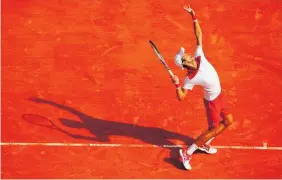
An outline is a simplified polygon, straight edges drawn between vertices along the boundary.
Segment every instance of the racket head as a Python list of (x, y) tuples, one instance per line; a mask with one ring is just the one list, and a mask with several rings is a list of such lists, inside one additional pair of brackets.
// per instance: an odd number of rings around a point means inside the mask
[(33, 114), (23, 114), (22, 117), (26, 122), (39, 126), (43, 127), (52, 128), (54, 125), (54, 123), (50, 120), (42, 116)]

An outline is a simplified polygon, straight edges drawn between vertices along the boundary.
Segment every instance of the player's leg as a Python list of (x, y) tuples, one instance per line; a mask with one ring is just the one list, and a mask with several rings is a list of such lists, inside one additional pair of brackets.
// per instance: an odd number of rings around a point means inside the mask
[[(198, 146), (200, 150), (208, 151), (204, 149), (206, 148), (210, 148), (209, 145), (211, 141), (212, 140), (217, 136), (223, 132), (226, 129), (233, 124), (233, 115), (231, 114), (227, 114), (229, 115), (223, 115), (223, 119), (222, 122), (218, 123), (220, 124), (211, 128), (207, 131), (198, 137), (197, 141), (195, 142)], [(210, 154), (214, 154), (215, 150), (214, 152), (212, 149)], [(205, 148), (201, 148), (202, 145)]]
[[(209, 145), (211, 140), (224, 130), (226, 129), (230, 121), (230, 118), (226, 118), (226, 120), (221, 120), (224, 118), (220, 115), (225, 115), (220, 111), (222, 110), (221, 105), (221, 99), (220, 97), (213, 101), (210, 101), (204, 100), (204, 105), (205, 105), (209, 129), (198, 137), (192, 145), (188, 148), (186, 157), (192, 156), (193, 153), (198, 149), (199, 149), (208, 153), (213, 154), (217, 152), (217, 150)], [(182, 151), (182, 155), (184, 154), (185, 156), (184, 150), (180, 150)], [(187, 158), (190, 159), (192, 158)]]
[(195, 144), (199, 147), (201, 147), (205, 145), (206, 143), (206, 145), (210, 144), (206, 142), (210, 141), (209, 140), (215, 137), (225, 130), (227, 127), (227, 126), (224, 122), (223, 120), (222, 122), (220, 122), (217, 126), (213, 126), (213, 127), (209, 129), (198, 137), (195, 142)]
[(198, 137), (196, 141), (195, 142), (199, 148), (199, 149), (208, 153), (212, 154), (216, 153), (216, 149), (210, 147), (210, 141), (214, 139), (214, 138), (220, 134), (226, 129), (233, 124), (233, 118), (232, 114), (227, 114), (229, 115), (223, 115), (223, 119), (222, 122), (218, 123), (220, 124), (211, 128), (207, 131)]
[(198, 149), (199, 149), (206, 152), (210, 154), (213, 154), (217, 152), (217, 149), (211, 147), (209, 144), (212, 139), (218, 135), (216, 134), (218, 134), (225, 129), (225, 125), (222, 123), (218, 124), (220, 125), (211, 128), (198, 137), (194, 143), (187, 149), (183, 148), (184, 149), (180, 149), (180, 155), (182, 159), (182, 162), (184, 166), (187, 170), (191, 170), (192, 168), (190, 164), (190, 162), (192, 158), (192, 154)]
[(230, 112), (230, 114), (226, 114), (228, 115), (224, 114), (222, 115), (223, 119), (223, 122), (226, 128), (227, 128), (233, 124), (234, 120), (233, 121), (233, 116)]
[(222, 119), (221, 114), (221, 107), (217, 104), (219, 104), (218, 99), (217, 99), (213, 101), (208, 101), (204, 99), (204, 104), (205, 106), (208, 123), (208, 130), (202, 134), (196, 139), (195, 144), (197, 144), (198, 147), (201, 147), (205, 145), (209, 145), (211, 140), (215, 137), (218, 132), (223, 131), (224, 127), (221, 123)]
[[(205, 103), (206, 111), (209, 123), (209, 130), (199, 136), (195, 143), (196, 144), (198, 145), (199, 149), (212, 154), (216, 152), (215, 148), (210, 148), (209, 143), (206, 143), (211, 139), (212, 139), (217, 136), (230, 126), (232, 125), (233, 121), (233, 116), (230, 112), (230, 110), (228, 106), (228, 104), (225, 98), (221, 93), (218, 98), (215, 100), (211, 102), (206, 101)], [(200, 147), (203, 146), (203, 148)]]
[(219, 99), (220, 99), (221, 105), (221, 111), (220, 116), (221, 116), (226, 127), (227, 128), (232, 125), (234, 120), (233, 121), (233, 116), (228, 105), (228, 103), (224, 96), (222, 94)]
[[(191, 158), (192, 160), (192, 155), (199, 147), (203, 147), (203, 146), (206, 142), (208, 145), (213, 138), (214, 133), (212, 132), (215, 127), (215, 120), (221, 119), (220, 118), (220, 111), (219, 111), (216, 113), (212, 112), (211, 108), (215, 106), (210, 106), (209, 102), (205, 100), (204, 99), (204, 104), (205, 104), (208, 121), (209, 126), (209, 130), (204, 133), (198, 137), (194, 143), (187, 149), (181, 149), (180, 151), (180, 155), (182, 159), (182, 162), (185, 168), (188, 170), (192, 169), (190, 163)], [(215, 111), (214, 107), (213, 110), (214, 111)]]
[(231, 113), (229, 113), (225, 100), (224, 102), (221, 95), (220, 97), (213, 101), (208, 101), (204, 100), (204, 102), (206, 109), (207, 117), (209, 124), (209, 129), (198, 137), (196, 140), (187, 150), (183, 149), (180, 150), (180, 155), (182, 159), (183, 164), (186, 169), (191, 169), (190, 161), (192, 157), (192, 154), (198, 149), (199, 149), (208, 153), (213, 154), (217, 152), (217, 150), (209, 145), (211, 141), (214, 138), (221, 133), (230, 126), (233, 122), (233, 117)]

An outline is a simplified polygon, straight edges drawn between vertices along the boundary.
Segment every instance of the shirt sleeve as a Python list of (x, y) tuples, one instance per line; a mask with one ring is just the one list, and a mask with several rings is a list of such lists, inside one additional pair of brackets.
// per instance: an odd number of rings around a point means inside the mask
[(190, 80), (186, 77), (184, 80), (183, 90), (184, 89), (192, 90), (194, 86), (194, 83), (190, 82), (192, 81)]
[(195, 57), (201, 56), (199, 57), (201, 57), (201, 61), (203, 61), (204, 63), (204, 61), (208, 62), (208, 61), (205, 56), (203, 50), (201, 46), (197, 46), (196, 49), (194, 58)]
[(202, 56), (204, 56), (203, 50), (201, 46), (198, 45), (196, 48), (195, 55), (195, 57)]

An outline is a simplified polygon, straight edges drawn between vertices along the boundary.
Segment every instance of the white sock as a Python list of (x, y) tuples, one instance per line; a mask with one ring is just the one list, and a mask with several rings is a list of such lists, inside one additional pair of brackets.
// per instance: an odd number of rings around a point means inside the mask
[(192, 155), (194, 152), (195, 151), (199, 148), (198, 147), (197, 145), (193, 143), (188, 149), (187, 152), (189, 155)]
[(214, 138), (213, 136), (212, 138), (208, 140), (208, 141), (204, 144), (209, 145)]

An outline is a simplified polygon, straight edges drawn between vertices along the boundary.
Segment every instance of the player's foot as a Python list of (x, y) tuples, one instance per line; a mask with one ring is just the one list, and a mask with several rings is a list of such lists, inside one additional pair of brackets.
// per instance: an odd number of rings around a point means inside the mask
[(204, 146), (197, 148), (200, 150), (205, 152), (209, 154), (215, 154), (217, 151), (217, 149), (209, 145), (205, 145), (207, 144), (203, 145)]
[(179, 151), (182, 161), (183, 164), (186, 170), (191, 170), (192, 168), (190, 164), (190, 160), (192, 159), (192, 156), (187, 154), (187, 151), (184, 149), (180, 149), (180, 151)]

